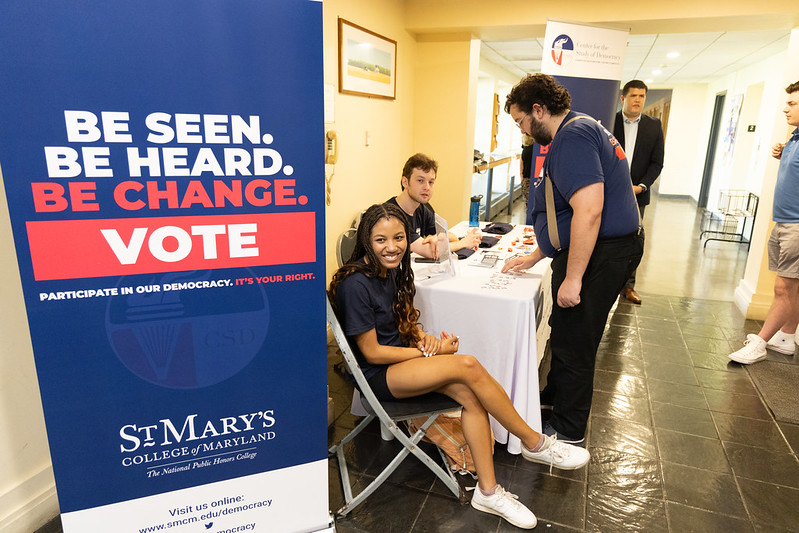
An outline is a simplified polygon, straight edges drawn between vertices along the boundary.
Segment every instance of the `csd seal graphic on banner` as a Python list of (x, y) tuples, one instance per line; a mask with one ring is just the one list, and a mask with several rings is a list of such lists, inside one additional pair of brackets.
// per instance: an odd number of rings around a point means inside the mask
[[(219, 278), (215, 271), (203, 271), (132, 277), (138, 280), (134, 294), (116, 296), (110, 299), (107, 307), (106, 328), (111, 347), (119, 359), (132, 373), (148, 382), (168, 388), (194, 389), (213, 385), (231, 377), (248, 365), (262, 347), (268, 331), (269, 319), (269, 305), (262, 286), (250, 287), (232, 286), (232, 280)], [(235, 297), (219, 298), (217, 288), (236, 292)], [(121, 280), (122, 285), (131, 281), (128, 277)]]
[(574, 53), (574, 42), (567, 34), (560, 34), (554, 40), (551, 49), (551, 55), (554, 63), (559, 66), (568, 66), (572, 61)]

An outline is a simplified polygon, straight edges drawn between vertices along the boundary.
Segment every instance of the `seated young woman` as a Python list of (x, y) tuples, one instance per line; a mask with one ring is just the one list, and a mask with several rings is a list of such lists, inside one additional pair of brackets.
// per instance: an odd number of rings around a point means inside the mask
[(406, 214), (392, 204), (372, 205), (362, 217), (357, 233), (356, 245), (350, 260), (335, 273), (330, 284), (328, 295), (366, 378), (379, 400), (391, 400), (412, 397), (435, 391), (449, 396), (463, 406), (461, 417), (464, 435), (473, 457), (479, 483), (470, 504), (476, 509), (501, 516), (518, 527), (532, 529), (537, 522), (533, 513), (497, 483), (493, 461), (493, 444), (488, 415), (492, 416), (522, 442), (522, 454), (525, 459), (564, 469), (579, 469), (589, 463), (590, 455), (586, 450), (538, 433), (528, 426), (515, 409), (503, 388), (482, 366), (474, 356), (457, 353), (459, 342), (457, 336), (442, 331), (439, 337), (425, 333), (418, 322), (420, 312), (413, 307), (415, 289), (408, 242), (408, 223)]

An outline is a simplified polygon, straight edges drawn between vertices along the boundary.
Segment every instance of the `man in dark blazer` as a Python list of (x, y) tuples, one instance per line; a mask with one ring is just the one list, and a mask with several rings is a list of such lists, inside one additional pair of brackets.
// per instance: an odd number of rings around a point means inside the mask
[[(616, 113), (613, 133), (624, 149), (627, 156), (633, 186), (642, 220), (646, 205), (650, 204), (650, 189), (661, 173), (664, 157), (664, 136), (660, 120), (643, 114), (648, 88), (642, 80), (631, 80), (624, 85), (621, 98), (622, 110)], [(621, 294), (632, 303), (640, 304), (642, 300), (634, 288), (636, 272), (633, 272)]]

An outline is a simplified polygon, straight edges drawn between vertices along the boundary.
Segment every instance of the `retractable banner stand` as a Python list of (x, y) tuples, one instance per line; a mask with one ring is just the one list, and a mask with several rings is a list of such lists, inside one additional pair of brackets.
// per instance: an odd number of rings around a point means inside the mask
[[(589, 115), (600, 121), (606, 128), (612, 131), (629, 31), (601, 27), (572, 22), (548, 20), (544, 42), (541, 72), (552, 76), (569, 91), (572, 98), (572, 109)], [(532, 177), (539, 177), (548, 148), (534, 143)], [(532, 223), (533, 201), (528, 203), (527, 224)], [(532, 179), (529, 194), (533, 198), (536, 179)]]
[(318, 531), (329, 527), (327, 492), (323, 142), (322, 3), (308, 0), (79, 0), (67, 3), (38, 0), (9, 0), (0, 8), (0, 160), (21, 276), (64, 530), (68, 533), (173, 531), (177, 532)]

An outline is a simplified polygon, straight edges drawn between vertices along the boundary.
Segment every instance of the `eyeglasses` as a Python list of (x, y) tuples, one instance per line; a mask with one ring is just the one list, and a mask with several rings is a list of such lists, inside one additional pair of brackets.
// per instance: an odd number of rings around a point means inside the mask
[(521, 124), (524, 119), (530, 114), (528, 113), (527, 112), (524, 116), (519, 119), (515, 121), (514, 121), (517, 127), (521, 130), (522, 128)]

